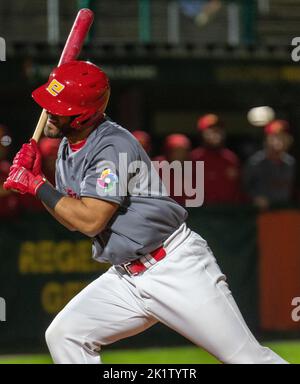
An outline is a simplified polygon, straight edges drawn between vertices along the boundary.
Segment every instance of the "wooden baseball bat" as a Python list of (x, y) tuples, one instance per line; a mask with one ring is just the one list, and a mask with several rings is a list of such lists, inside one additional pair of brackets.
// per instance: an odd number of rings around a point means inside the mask
[[(94, 19), (94, 15), (92, 11), (88, 8), (84, 8), (79, 11), (75, 20), (65, 45), (59, 61), (58, 66), (60, 65), (76, 59), (80, 53), (82, 47), (85, 39), (92, 24)], [(46, 109), (43, 109), (33, 135), (32, 138), (37, 142), (38, 142), (45, 126), (47, 119)]]

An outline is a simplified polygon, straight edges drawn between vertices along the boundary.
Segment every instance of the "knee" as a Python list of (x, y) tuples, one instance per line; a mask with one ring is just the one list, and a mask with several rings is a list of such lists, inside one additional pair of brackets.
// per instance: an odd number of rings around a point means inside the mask
[(54, 348), (58, 348), (59, 347), (67, 341), (67, 339), (72, 338), (72, 336), (76, 335), (76, 333), (73, 328), (72, 323), (69, 322), (64, 319), (55, 318), (48, 328), (47, 329), (45, 333), (45, 336), (46, 342), (50, 350)]
[(232, 356), (224, 361), (224, 363), (231, 364), (286, 364), (287, 362), (275, 353), (270, 349), (266, 347), (261, 346), (258, 342), (251, 340), (243, 345), (241, 349)]
[(45, 333), (45, 337), (48, 348), (53, 358), (58, 361), (62, 360), (56, 356), (64, 356), (71, 354), (80, 347), (84, 349), (88, 354), (97, 356), (99, 360), (99, 353), (101, 346), (99, 342), (93, 338), (87, 337), (85, 332), (82, 329), (82, 327), (78, 327), (76, 321), (67, 317), (59, 317), (55, 318), (48, 328)]
[(64, 331), (61, 323), (57, 322), (58, 321), (53, 321), (47, 329), (45, 333), (45, 336), (46, 342), (50, 350), (53, 347), (51, 346), (56, 346), (60, 344), (64, 336)]

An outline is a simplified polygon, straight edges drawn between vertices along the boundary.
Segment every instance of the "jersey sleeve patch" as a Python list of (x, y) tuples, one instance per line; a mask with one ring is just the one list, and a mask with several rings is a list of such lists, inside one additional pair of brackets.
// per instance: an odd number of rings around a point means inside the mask
[(112, 170), (108, 168), (102, 171), (100, 176), (97, 180), (97, 186), (101, 189), (108, 193), (109, 192), (113, 190), (118, 182), (118, 177)]

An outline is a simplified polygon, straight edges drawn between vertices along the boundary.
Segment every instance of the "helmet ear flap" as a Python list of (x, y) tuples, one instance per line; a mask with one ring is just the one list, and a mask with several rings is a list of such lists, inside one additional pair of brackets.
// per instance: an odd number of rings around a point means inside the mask
[[(75, 128), (77, 126), (79, 126), (79, 124), (80, 123), (76, 122), (75, 121), (82, 115), (74, 115), (76, 116), (72, 116), (71, 123), (70, 122), (70, 127)], [(74, 121), (75, 122), (75, 123), (74, 125)]]
[(98, 123), (103, 117), (103, 113), (100, 111), (88, 111), (78, 116), (76, 116), (70, 125), (73, 129), (77, 129), (78, 130), (82, 128), (87, 128), (93, 125)]
[(82, 123), (83, 123), (91, 117), (95, 112), (93, 111), (88, 111), (84, 113), (74, 118), (74, 119), (70, 125), (73, 129), (78, 129), (82, 128)]
[(100, 99), (96, 108), (91, 109), (87, 110), (78, 116), (74, 118), (74, 119), (70, 125), (71, 127), (75, 129), (79, 129), (83, 128), (86, 124), (86, 123), (90, 125), (96, 122), (103, 117), (104, 112), (108, 103), (110, 95), (110, 89), (107, 89), (102, 95)]

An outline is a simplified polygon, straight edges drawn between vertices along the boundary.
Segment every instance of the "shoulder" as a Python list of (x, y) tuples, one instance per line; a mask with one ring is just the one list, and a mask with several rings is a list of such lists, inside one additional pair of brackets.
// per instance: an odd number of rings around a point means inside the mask
[(295, 165), (295, 161), (296, 162), (294, 157), (287, 153), (284, 153), (283, 156), (283, 162), (287, 165), (291, 167), (293, 167)]
[(121, 126), (113, 121), (107, 120), (99, 126), (94, 132), (93, 143), (97, 144), (101, 144), (101, 146), (111, 145), (111, 146), (119, 148), (125, 150), (129, 147), (137, 147), (138, 143), (134, 136), (126, 129)]
[(256, 166), (260, 164), (261, 163), (266, 160), (266, 154), (264, 150), (262, 150), (255, 152), (253, 155), (248, 158), (247, 163), (248, 165), (252, 166)]
[(91, 161), (100, 157), (110, 158), (114, 158), (122, 154), (126, 154), (128, 160), (133, 161), (139, 158), (141, 153), (141, 149), (139, 144), (133, 135), (126, 129), (114, 122), (109, 120), (107, 120), (98, 127), (91, 135), (89, 142), (89, 146), (87, 156), (87, 161)]
[(235, 165), (239, 164), (239, 159), (237, 155), (234, 152), (227, 148), (223, 148), (221, 151), (221, 155), (228, 163), (235, 164)]
[(202, 147), (198, 147), (193, 150), (192, 149), (191, 156), (191, 160), (194, 160), (195, 161), (203, 159), (205, 155), (205, 149)]

